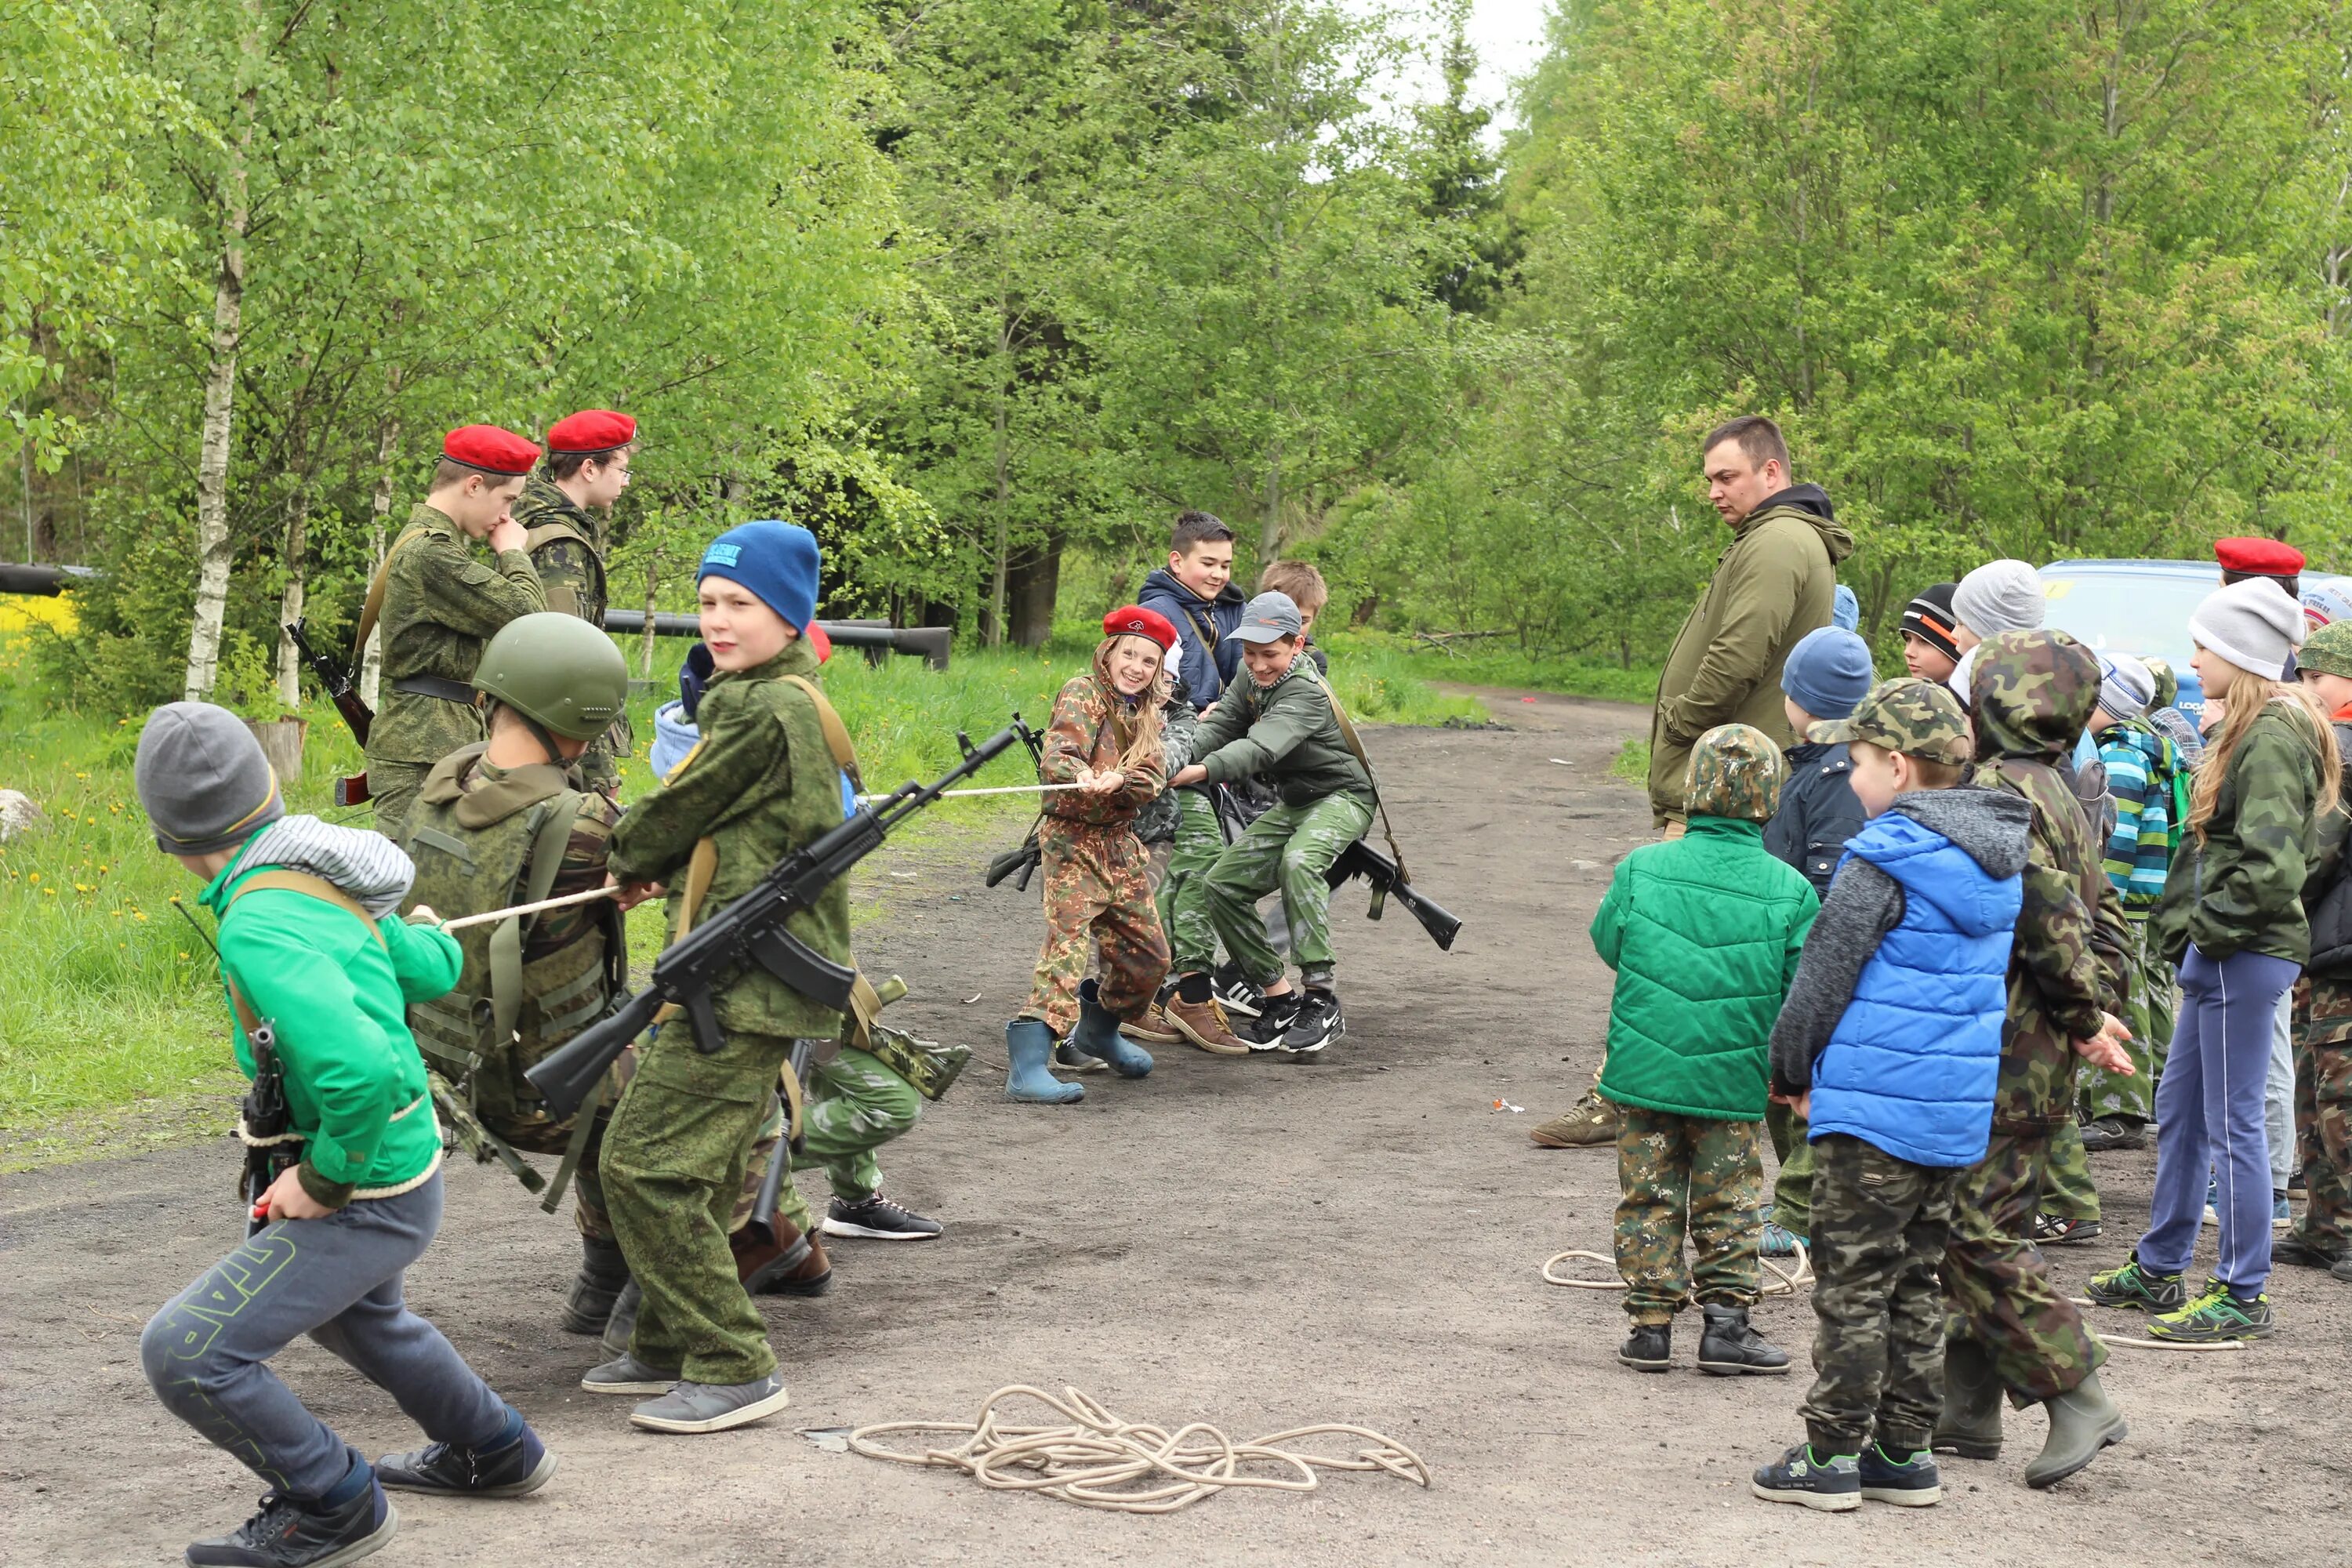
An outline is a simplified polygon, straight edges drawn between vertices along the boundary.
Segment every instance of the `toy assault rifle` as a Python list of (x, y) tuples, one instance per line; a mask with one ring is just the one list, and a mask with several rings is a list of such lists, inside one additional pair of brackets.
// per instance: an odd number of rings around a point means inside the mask
[(1009, 726), (976, 747), (959, 731), (964, 761), (930, 785), (907, 783), (773, 866), (757, 885), (667, 949), (656, 962), (650, 982), (614, 1013), (528, 1069), (525, 1076), (543, 1095), (552, 1116), (571, 1117), (595, 1089), (614, 1059), (649, 1026), (666, 1003), (684, 1010), (698, 1050), (711, 1055), (723, 1046), (713, 994), (748, 964), (757, 964), (803, 995), (845, 1013), (850, 1010), (858, 978), (856, 971), (812, 951), (786, 928), (788, 918), (811, 907), (828, 887), (884, 842), (888, 833), (1031, 732), (1016, 713)]
[(1326, 874), (1327, 885), (1335, 889), (1351, 878), (1361, 876), (1373, 890), (1368, 918), (1376, 921), (1381, 917), (1386, 900), (1392, 896), (1422, 926), (1442, 951), (1449, 951), (1462, 925), (1459, 919), (1400, 879), (1395, 861), (1360, 838), (1343, 852)]
[[(299, 619), (282, 628), (304, 662), (308, 664), (352, 733), (362, 747), (367, 742), (374, 714), (358, 692), (346, 667), (332, 655), (314, 647), (306, 637), (306, 619)], [(337, 806), (358, 805), (371, 799), (365, 771), (336, 781), (332, 796)]]
[[(992, 858), (985, 869), (984, 886), (992, 889), (1011, 878), (1017, 891), (1025, 893), (1033, 875), (1041, 864), (1042, 853), (1037, 823), (1034, 823), (1021, 846)], [(1034, 732), (1024, 729), (1023, 737), (1036, 767), (1043, 769), (1043, 738)]]

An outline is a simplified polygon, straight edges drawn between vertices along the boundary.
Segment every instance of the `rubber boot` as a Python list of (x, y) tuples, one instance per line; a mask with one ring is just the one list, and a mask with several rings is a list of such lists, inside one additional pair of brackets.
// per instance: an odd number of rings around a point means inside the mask
[(2001, 1412), (2003, 1391), (1988, 1352), (1973, 1340), (1950, 1338), (1945, 1346), (1945, 1395), (1943, 1410), (1931, 1439), (1932, 1450), (1969, 1458), (1989, 1460), (1998, 1458), (2002, 1444)]
[(1083, 1099), (1084, 1086), (1053, 1079), (1047, 1065), (1055, 1042), (1051, 1027), (1042, 1020), (1022, 1016), (1006, 1025), (1006, 1039), (1010, 1065), (1005, 1088), (1006, 1097), (1016, 1101), (1044, 1104), (1066, 1104)]
[(2050, 1432), (2041, 1453), (2025, 1467), (2024, 1479), (2031, 1488), (2044, 1489), (2088, 1466), (2103, 1447), (2121, 1441), (2128, 1435), (2125, 1419), (2105, 1393), (2095, 1370), (2074, 1389), (2042, 1403), (2050, 1417)]
[(1154, 1066), (1152, 1056), (1123, 1037), (1118, 1018), (1099, 1004), (1097, 981), (1090, 977), (1082, 983), (1079, 993), (1081, 1014), (1066, 1042), (1066, 1048), (1105, 1060), (1122, 1078), (1139, 1079), (1148, 1075)]
[(562, 1323), (564, 1331), (583, 1335), (601, 1334), (609, 1320), (615, 1300), (630, 1280), (630, 1271), (616, 1240), (583, 1235), (583, 1266), (569, 1289)]

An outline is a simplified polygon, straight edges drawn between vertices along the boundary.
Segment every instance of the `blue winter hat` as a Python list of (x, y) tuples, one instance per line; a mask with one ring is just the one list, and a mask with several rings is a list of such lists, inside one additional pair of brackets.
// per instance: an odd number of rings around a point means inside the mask
[(1850, 587), (1841, 584), (1834, 586), (1832, 625), (1838, 628), (1853, 631), (1858, 627), (1860, 610), (1857, 597)]
[(1784, 692), (1816, 720), (1845, 719), (1873, 687), (1875, 679), (1867, 645), (1857, 633), (1836, 626), (1823, 626), (1807, 635), (1791, 649), (1785, 665), (1781, 682)]
[(797, 630), (805, 630), (814, 616), (822, 552), (813, 533), (803, 527), (772, 519), (748, 522), (721, 533), (704, 552), (696, 580), (718, 574), (750, 590)]

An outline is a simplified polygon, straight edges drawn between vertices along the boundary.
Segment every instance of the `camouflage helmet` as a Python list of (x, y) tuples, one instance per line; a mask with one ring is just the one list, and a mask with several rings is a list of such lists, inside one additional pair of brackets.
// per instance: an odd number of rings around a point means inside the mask
[(523, 615), (502, 627), (487, 645), (472, 681), (474, 688), (557, 735), (578, 741), (592, 741), (609, 727), (625, 704), (628, 681), (626, 665), (619, 649), (604, 632), (576, 616), (552, 611)]
[(2322, 674), (2352, 678), (2352, 620), (2337, 620), (2320, 626), (2311, 633), (2297, 655), (2298, 668)]
[(1970, 761), (1972, 745), (1969, 720), (1956, 694), (1945, 684), (1907, 676), (1877, 683), (1845, 720), (1812, 723), (1806, 737), (1815, 742), (1838, 743), (1864, 742), (1931, 762), (1961, 764)]
[(1694, 745), (1685, 780), (1685, 811), (1690, 815), (1760, 821), (1769, 818), (1777, 808), (1789, 769), (1780, 748), (1763, 731), (1747, 724), (1733, 723), (1706, 730)]

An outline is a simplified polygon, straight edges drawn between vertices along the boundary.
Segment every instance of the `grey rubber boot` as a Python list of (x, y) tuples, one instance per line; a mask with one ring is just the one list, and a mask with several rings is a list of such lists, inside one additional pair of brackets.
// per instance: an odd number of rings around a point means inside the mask
[(1063, 1048), (1102, 1060), (1121, 1077), (1137, 1079), (1150, 1074), (1155, 1063), (1151, 1055), (1123, 1037), (1118, 1018), (1099, 1003), (1096, 979), (1088, 978), (1080, 984), (1080, 1016)]
[(2042, 1489), (2087, 1467), (2104, 1447), (2123, 1440), (2129, 1434), (2125, 1419), (2104, 1391), (2095, 1370), (2074, 1389), (2042, 1403), (2052, 1421), (2048, 1437), (2040, 1454), (2025, 1467), (2024, 1479), (2030, 1487)]
[(2002, 1444), (2001, 1412), (2003, 1391), (1989, 1354), (1976, 1341), (1949, 1338), (1945, 1348), (1945, 1402), (1930, 1444), (1934, 1451), (1973, 1459), (1990, 1460), (1998, 1458)]
[(698, 1434), (725, 1430), (756, 1422), (786, 1407), (789, 1400), (780, 1373), (772, 1373), (764, 1378), (732, 1385), (713, 1385), (682, 1381), (663, 1396), (635, 1407), (629, 1417), (631, 1424), (646, 1429), (672, 1433)]

